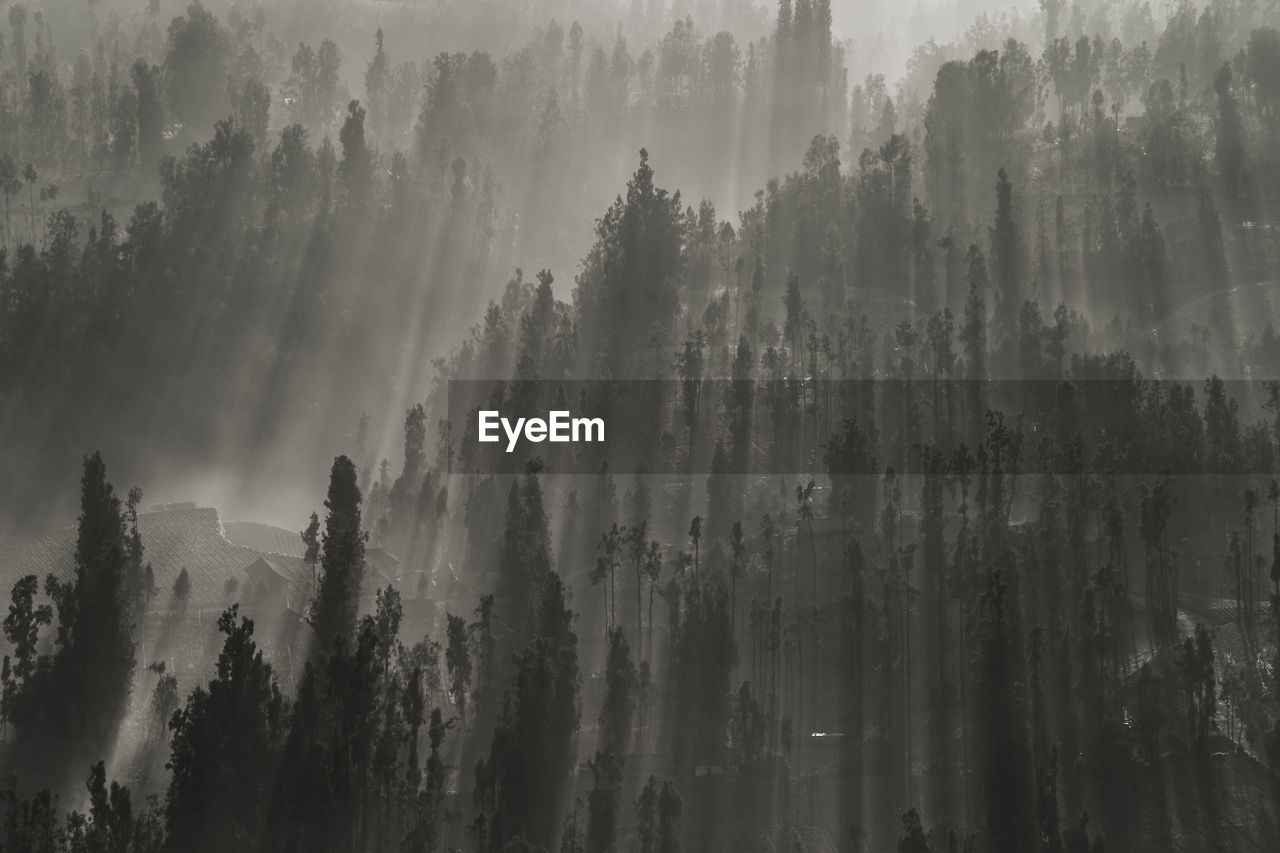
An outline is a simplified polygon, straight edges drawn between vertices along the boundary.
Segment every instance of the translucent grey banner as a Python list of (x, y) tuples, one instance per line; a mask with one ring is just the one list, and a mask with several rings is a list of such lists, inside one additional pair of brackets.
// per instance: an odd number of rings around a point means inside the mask
[(1014, 475), (1041, 473), (1073, 474), (1270, 475), (1275, 469), (1280, 432), (1280, 386), (1269, 380), (1146, 380), (1124, 377), (1081, 380), (680, 380), (452, 381), (448, 389), (448, 416), (454, 441), (451, 474), (519, 473), (534, 465), (552, 474), (775, 474), (880, 475), (891, 469), (900, 474), (943, 473), (974, 465)]

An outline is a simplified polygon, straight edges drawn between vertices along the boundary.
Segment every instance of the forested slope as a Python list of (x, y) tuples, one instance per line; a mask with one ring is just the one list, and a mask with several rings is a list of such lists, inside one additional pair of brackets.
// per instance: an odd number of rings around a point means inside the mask
[[(1041, 3), (1036, 14), (982, 15), (964, 35), (923, 43), (905, 66), (870, 74), (825, 0), (784, 0), (761, 16), (738, 4), (632, 4), (614, 23), (546, 17), (518, 46), (454, 43), (428, 60), (411, 51), (445, 37), (355, 3), (332, 21), (374, 19), (353, 74), (341, 33), (280, 41), (324, 22), (188, 5), (163, 27), (157, 8), (91, 22), (75, 61), (55, 48), (52, 12), (9, 3), (0, 86), (0, 181), (5, 197), (0, 273), (0, 490), (0, 567), (11, 591), (3, 674), (0, 847), (39, 850), (621, 851), (732, 850), (1066, 851), (1266, 849), (1275, 833), (1280, 755), (1280, 356), (1274, 306), (1280, 185), (1280, 8), (1274, 3)], [(508, 457), (476, 442), (476, 408), (522, 411), (550, 402), (602, 417), (619, 440), (605, 449), (527, 446)], [(144, 514), (133, 481), (169, 501), (223, 490), (235, 516), (299, 533), (270, 554), (231, 544), (209, 510)], [(267, 590), (284, 576), (287, 596), (232, 582), (241, 556)]]

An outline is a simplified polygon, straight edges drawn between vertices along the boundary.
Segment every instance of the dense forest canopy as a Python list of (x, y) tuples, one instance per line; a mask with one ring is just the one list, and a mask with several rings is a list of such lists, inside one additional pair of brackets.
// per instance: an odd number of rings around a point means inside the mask
[[(1280, 4), (1273, 0), (937, 2), (905, 8), (829, 0), (582, 1), (28, 2), (0, 3), (0, 567), (9, 594), (0, 689), (0, 850), (617, 851), (740, 850), (1063, 851), (1264, 849), (1280, 829), (1280, 239)], [(545, 400), (605, 417), (625, 453), (526, 449), (500, 465), (477, 444), (475, 409), (522, 410)]]

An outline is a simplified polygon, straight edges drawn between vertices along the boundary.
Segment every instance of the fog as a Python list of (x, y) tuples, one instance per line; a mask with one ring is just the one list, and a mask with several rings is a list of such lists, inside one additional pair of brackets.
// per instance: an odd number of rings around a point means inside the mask
[[(570, 144), (575, 151), (537, 163), (531, 135), (566, 132), (583, 121), (572, 109), (556, 107), (555, 125), (539, 126), (552, 115), (548, 97), (574, 97), (547, 78), (494, 104), (499, 113), (518, 99), (520, 112), (478, 133), (464, 156), (476, 172), (466, 177), (470, 187), (492, 186), (494, 240), (490, 256), (462, 285), (425, 272), (440, 252), (441, 231), (419, 244), (401, 262), (420, 271), (412, 319), (388, 342), (386, 358), (373, 367), (380, 390), (357, 404), (373, 417), (375, 454), (394, 457), (399, 411), (428, 388), (420, 366), (453, 350), (488, 299), (499, 296), (513, 268), (552, 270), (566, 289), (594, 239), (591, 222), (610, 204), (640, 145), (646, 145), (665, 177), (691, 204), (706, 198), (723, 211), (745, 210), (768, 179), (798, 165), (808, 132), (786, 142), (752, 143), (765, 125), (737, 111), (719, 118), (743, 130), (703, 142), (704, 153), (689, 157), (689, 127), (660, 110), (630, 110), (624, 125), (605, 138)], [(422, 78), (441, 51), (484, 52), (493, 57), (495, 72), (523, 76), (553, 21), (563, 42), (572, 23), (582, 24), (581, 74), (587, 72), (594, 44), (611, 51), (621, 40), (633, 61), (647, 53), (658, 57), (672, 23), (689, 14), (700, 39), (722, 28), (743, 45), (770, 35), (776, 10), (752, 3), (337, 2), (210, 4), (236, 44), (230, 55), (232, 77), (260, 72), (272, 81), (262, 145), (300, 113), (287, 105), (298, 43), (317, 51), (326, 38), (335, 43), (336, 77), (327, 93), (334, 117), (303, 122), (316, 146), (327, 136), (337, 146), (341, 106), (366, 92), (366, 71), (376, 54), (373, 33), (382, 28), (388, 81), (396, 87), (369, 139), (385, 155), (408, 144), (422, 107)], [(225, 510), (236, 516), (263, 510), (253, 494), (285, 495), (316, 478), (297, 479), (305, 459), (328, 455), (354, 434), (358, 417), (316, 426), (290, 423), (291, 438), (270, 443), (270, 458), (244, 466), (241, 439), (226, 433), (255, 427), (250, 412), (275, 403), (260, 397), (236, 400), (232, 426), (220, 427), (202, 452), (222, 484), (235, 478), (223, 466), (244, 470), (242, 486), (193, 487), (206, 478), (182, 473), (193, 449), (180, 441), (177, 464), (167, 457), (171, 415), (160, 411), (148, 417), (142, 439), (159, 443), (142, 459), (132, 459), (139, 436), (130, 434), (117, 451), (115, 428), (93, 425), (89, 433), (73, 433), (69, 442), (109, 449), (126, 478), (164, 495), (191, 489), (232, 503)], [(906, 18), (890, 3), (831, 3), (832, 42), (842, 44), (849, 88), (872, 73), (885, 74), (889, 95), (904, 86), (928, 85), (936, 54), (909, 80), (907, 66), (916, 48), (931, 38), (960, 55), (1034, 28), (1028, 10), (1012, 5), (989, 9), (974, 3), (918, 4)], [(74, 66), (81, 56), (93, 58), (105, 85), (126, 73), (132, 54), (163, 62), (168, 23), (185, 9), (184, 2), (118, 3), (107, 0), (85, 4), (86, 16), (73, 4), (33, 5), (50, 33), (49, 61), (68, 77), (62, 96), (74, 102)], [(136, 200), (161, 189), (142, 163), (127, 180), (115, 169), (61, 171), (59, 197), (89, 223), (99, 197), (123, 227)], [(167, 115), (164, 148), (175, 155), (208, 132), (225, 99), (200, 111), (195, 127), (175, 122), (181, 115)], [(68, 521), (73, 515), (73, 495), (34, 500), (22, 504), (24, 520)], [(50, 480), (70, 482), (74, 464), (27, 453), (21, 459), (63, 474)], [(267, 322), (249, 346), (269, 357), (275, 327)], [(303, 403), (317, 412), (327, 411), (327, 388), (316, 388)], [(849, 123), (840, 111), (828, 106), (832, 131)], [(18, 468), (8, 480), (14, 484), (36, 475)], [(898, 92), (918, 104), (927, 93), (910, 89)], [(306, 506), (288, 506), (289, 515), (304, 513)], [(494, 130), (516, 138), (484, 138)], [(293, 456), (303, 436), (308, 447)]]
[[(1280, 829), (1280, 485), (1280, 38), (1277, 0), (946, 0), (897, 3), (848, 0), (28, 0), (0, 5), (0, 586), (8, 596), (0, 702), (0, 850), (674, 853), (679, 850), (1001, 853), (1261, 849)], [(479, 409), (517, 418), (558, 410), (600, 419), (609, 439), (589, 445), (526, 441), (511, 450), (477, 441)]]

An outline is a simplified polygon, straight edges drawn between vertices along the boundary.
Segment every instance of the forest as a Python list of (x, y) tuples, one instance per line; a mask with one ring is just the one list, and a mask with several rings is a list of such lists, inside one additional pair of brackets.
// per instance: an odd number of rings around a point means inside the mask
[[(1280, 0), (452, 0), (0, 0), (0, 601), (0, 853), (393, 853), (1070, 853), (1268, 850), (1280, 831)], [(596, 445), (481, 444), (478, 411), (598, 416), (610, 438)]]

